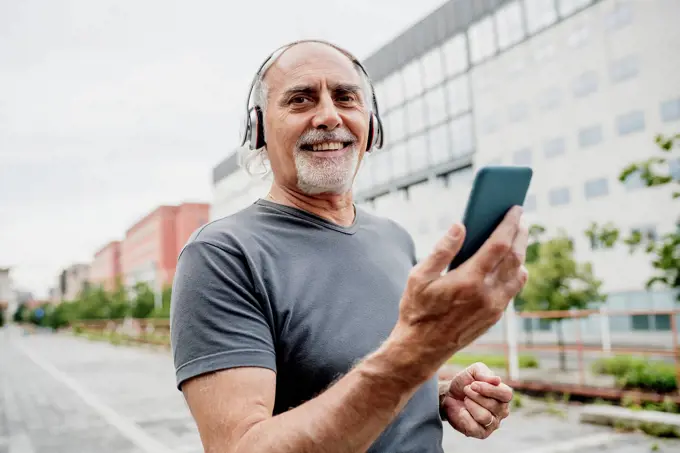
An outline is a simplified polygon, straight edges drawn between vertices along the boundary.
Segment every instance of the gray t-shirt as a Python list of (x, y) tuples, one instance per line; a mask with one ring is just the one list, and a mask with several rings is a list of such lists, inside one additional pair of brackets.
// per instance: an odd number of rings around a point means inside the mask
[[(380, 218), (358, 208), (354, 224), (348, 227), (339, 226), (307, 212), (261, 199), (240, 212), (210, 223), (194, 233), (180, 254), (172, 292), (171, 335), (178, 388), (187, 379), (208, 372), (236, 367), (263, 367), (276, 371), (275, 415), (297, 406), (321, 393), (365, 356), (376, 350), (389, 335), (397, 320), (400, 299), (415, 258), (413, 241), (407, 232), (391, 220)], [(439, 417), (436, 376), (417, 391), (402, 412), (385, 430), (369, 451), (373, 453), (425, 452), (441, 453), (442, 423)]]

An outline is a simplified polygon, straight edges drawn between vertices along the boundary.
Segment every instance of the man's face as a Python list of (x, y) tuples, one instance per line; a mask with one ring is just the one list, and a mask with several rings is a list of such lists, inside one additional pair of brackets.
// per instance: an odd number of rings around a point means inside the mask
[(303, 43), (288, 49), (267, 72), (265, 82), (269, 89), (265, 118), (265, 134), (269, 159), (277, 182), (282, 186), (293, 187), (309, 195), (324, 193), (342, 194), (350, 190), (356, 170), (366, 148), (368, 130), (369, 104), (362, 89), (362, 80), (352, 63), (345, 55), (329, 46), (317, 43)]

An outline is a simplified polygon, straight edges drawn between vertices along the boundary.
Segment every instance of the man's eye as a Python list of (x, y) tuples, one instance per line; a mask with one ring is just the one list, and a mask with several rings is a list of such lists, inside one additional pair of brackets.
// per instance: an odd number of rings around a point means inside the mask
[(290, 101), (290, 103), (295, 104), (302, 104), (308, 101), (309, 100), (307, 97), (301, 96), (294, 96)]
[(355, 100), (354, 96), (352, 95), (342, 95), (337, 98), (339, 102), (351, 102)]

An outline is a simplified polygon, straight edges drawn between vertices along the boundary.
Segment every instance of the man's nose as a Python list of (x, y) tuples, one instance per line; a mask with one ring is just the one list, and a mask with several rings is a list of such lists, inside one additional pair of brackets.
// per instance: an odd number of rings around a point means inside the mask
[(323, 93), (319, 100), (315, 114), (312, 122), (313, 127), (320, 129), (325, 129), (332, 130), (342, 125), (342, 120), (334, 102), (329, 93)]

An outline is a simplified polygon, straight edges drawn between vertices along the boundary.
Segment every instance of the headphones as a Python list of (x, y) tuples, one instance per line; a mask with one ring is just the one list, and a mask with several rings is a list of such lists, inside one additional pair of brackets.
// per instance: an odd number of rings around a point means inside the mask
[(321, 40), (310, 39), (308, 40), (299, 40), (283, 46), (274, 51), (261, 65), (255, 75), (250, 85), (246, 105), (247, 114), (246, 115), (244, 128), (242, 134), (241, 146), (244, 146), (248, 141), (250, 150), (262, 148), (267, 144), (264, 135), (264, 122), (262, 110), (259, 106), (251, 106), (251, 99), (255, 85), (261, 76), (278, 57), (289, 48), (297, 44), (307, 42), (315, 42), (325, 44), (336, 49), (348, 57), (353, 64), (360, 68), (368, 82), (371, 91), (372, 105), (372, 110), (369, 120), (369, 128), (366, 152), (370, 152), (372, 148), (382, 148), (384, 140), (384, 134), (382, 122), (380, 118), (377, 101), (374, 88), (368, 73), (362, 64), (352, 54), (341, 48), (331, 43)]

